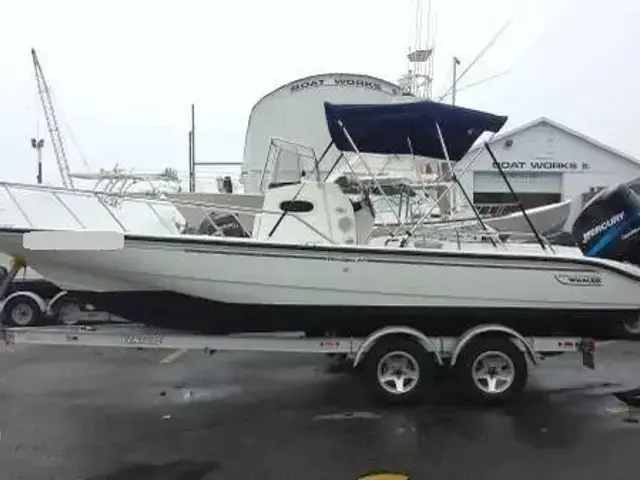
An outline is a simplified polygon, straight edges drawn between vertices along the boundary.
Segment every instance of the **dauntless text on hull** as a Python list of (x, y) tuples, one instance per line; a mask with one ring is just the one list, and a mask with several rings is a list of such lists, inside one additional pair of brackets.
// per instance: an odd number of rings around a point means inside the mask
[[(57, 228), (46, 225), (19, 225), (19, 221), (0, 230), (0, 250), (11, 255), (21, 255), (41, 274), (97, 307), (134, 321), (180, 329), (195, 329), (203, 332), (273, 330), (336, 331), (346, 335), (374, 331), (378, 326), (393, 324), (412, 325), (428, 333), (459, 334), (472, 324), (493, 321), (516, 327), (521, 332), (539, 335), (572, 334), (611, 338), (626, 332), (619, 324), (637, 319), (640, 308), (640, 268), (613, 261), (555, 254), (543, 242), (539, 253), (463, 252), (416, 248), (409, 227), (396, 247), (373, 247), (365, 243), (374, 225), (375, 213), (366, 188), (356, 195), (346, 195), (339, 186), (302, 172), (298, 181), (280, 182), (265, 195), (264, 211), (257, 216), (251, 238), (234, 239), (187, 235), (139, 235), (125, 232), (123, 250), (26, 250), (21, 243), (24, 231)], [(484, 131), (498, 132), (507, 118), (427, 101), (392, 105), (325, 105), (328, 127), (334, 144), (339, 151), (412, 154), (455, 162), (464, 156)], [(76, 192), (57, 193), (58, 198), (73, 196)], [(16, 196), (7, 195), (5, 203)]]

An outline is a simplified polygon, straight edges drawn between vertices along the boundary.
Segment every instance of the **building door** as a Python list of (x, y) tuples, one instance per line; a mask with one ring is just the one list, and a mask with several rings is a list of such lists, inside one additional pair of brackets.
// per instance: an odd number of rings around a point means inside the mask
[[(511, 185), (525, 208), (532, 208), (562, 201), (562, 173), (556, 172), (510, 172), (506, 174)], [(517, 209), (514, 199), (499, 172), (474, 172), (474, 188), (473, 201), (482, 214), (495, 213), (498, 208), (501, 214), (508, 213)]]

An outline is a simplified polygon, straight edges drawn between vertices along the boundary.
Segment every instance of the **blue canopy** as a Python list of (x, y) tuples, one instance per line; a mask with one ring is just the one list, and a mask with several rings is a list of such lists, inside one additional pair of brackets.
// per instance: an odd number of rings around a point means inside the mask
[(342, 151), (354, 151), (339, 123), (341, 121), (360, 152), (367, 153), (390, 154), (412, 154), (439, 159), (445, 159), (436, 124), (440, 127), (450, 160), (458, 161), (468, 152), (476, 140), (485, 132), (498, 132), (507, 121), (507, 117), (430, 101), (418, 101), (398, 104), (333, 104), (325, 101), (325, 114), (330, 135), (336, 147)]

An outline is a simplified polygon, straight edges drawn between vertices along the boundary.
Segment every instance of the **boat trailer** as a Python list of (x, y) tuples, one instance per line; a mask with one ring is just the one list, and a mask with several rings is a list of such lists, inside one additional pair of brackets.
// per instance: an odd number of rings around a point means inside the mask
[(45, 324), (59, 324), (68, 325), (89, 322), (110, 322), (118, 319), (109, 313), (96, 311), (91, 305), (87, 305), (75, 298), (67, 292), (56, 287), (52, 284), (42, 287), (42, 282), (47, 283), (46, 280), (36, 281), (31, 285), (26, 281), (19, 287), (12, 288), (12, 284), (20, 271), (27, 267), (21, 258), (12, 257), (11, 269), (7, 270), (4, 266), (0, 266), (0, 316), (3, 322), (10, 326), (30, 327)]
[(323, 354), (343, 362), (352, 371), (360, 375), (373, 395), (385, 403), (409, 403), (421, 397), (429, 388), (439, 371), (453, 373), (468, 396), (479, 403), (500, 403), (513, 397), (524, 389), (528, 376), (528, 363), (538, 364), (543, 358), (564, 353), (581, 353), (585, 367), (594, 368), (594, 356), (595, 342), (577, 338), (538, 337), (525, 339), (516, 332), (501, 325), (481, 325), (470, 330), (460, 337), (427, 337), (421, 332), (405, 326), (389, 326), (375, 332), (366, 338), (306, 337), (302, 333), (242, 334), (218, 336), (162, 330), (136, 324), (75, 325), (50, 327), (0, 327), (0, 340), (10, 345), (45, 345), (111, 348), (158, 349), (198, 351), (211, 355), (219, 351), (230, 351)]

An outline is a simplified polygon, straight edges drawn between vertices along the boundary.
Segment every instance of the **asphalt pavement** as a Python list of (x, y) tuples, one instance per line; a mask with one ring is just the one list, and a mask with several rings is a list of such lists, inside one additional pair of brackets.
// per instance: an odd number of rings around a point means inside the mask
[(412, 480), (501, 479), (637, 479), (640, 462), (640, 414), (625, 408), (612, 393), (640, 385), (640, 344), (609, 343), (598, 351), (599, 370), (593, 372), (582, 368), (577, 356), (556, 357), (533, 369), (529, 386), (520, 400), (502, 408), (482, 408), (465, 403), (445, 388), (423, 405), (410, 408), (382, 408), (371, 401), (355, 377), (325, 373), (323, 356), (227, 353), (210, 356), (200, 353), (43, 347), (0, 347), (0, 479), (123, 480), (295, 479), (353, 480), (381, 472), (401, 474)]

